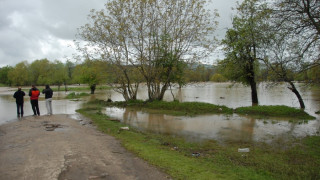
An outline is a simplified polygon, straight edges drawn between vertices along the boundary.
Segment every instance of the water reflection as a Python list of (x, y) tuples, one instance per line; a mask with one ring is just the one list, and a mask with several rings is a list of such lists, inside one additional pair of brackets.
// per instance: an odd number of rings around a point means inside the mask
[[(285, 139), (290, 139), (290, 137), (304, 137), (308, 135), (319, 135), (320, 127), (320, 117), (314, 112), (320, 109), (320, 89), (315, 89), (297, 85), (306, 105), (306, 111), (318, 119), (306, 122), (308, 123), (292, 123), (287, 119), (256, 119), (243, 116), (234, 115), (230, 116), (218, 115), (208, 115), (193, 117), (176, 117), (167, 115), (151, 114), (130, 109), (107, 108), (105, 113), (126, 123), (139, 129), (160, 133), (183, 136), (191, 140), (214, 139), (222, 142), (233, 141), (251, 142), (256, 141), (271, 142), (275, 139), (282, 137)], [(233, 85), (230, 83), (203, 83), (205, 84), (190, 85), (181, 89), (173, 89), (173, 93), (175, 98), (182, 102), (191, 101), (205, 102), (214, 104), (223, 105), (234, 108), (238, 107), (251, 105), (250, 92), (250, 87), (244, 86), (240, 84)], [(260, 105), (285, 105), (299, 108), (299, 104), (297, 99), (293, 93), (286, 87), (286, 83), (275, 86), (269, 86), (269, 84), (261, 83), (258, 88), (258, 93)], [(105, 95), (97, 96), (105, 101), (108, 97), (115, 101), (123, 101), (122, 95), (108, 90)], [(141, 86), (138, 95), (138, 99), (147, 99), (145, 86)], [(171, 101), (173, 98), (169, 91), (165, 95), (164, 100)]]
[[(212, 104), (223, 105), (233, 108), (244, 106), (251, 106), (251, 100), (250, 87), (239, 84), (225, 83), (200, 83), (202, 84), (189, 85), (180, 89), (176, 88), (172, 90), (175, 98), (182, 102), (195, 102), (193, 101), (212, 103)], [(258, 91), (259, 105), (284, 105), (299, 108), (299, 103), (295, 95), (287, 88), (286, 84), (280, 84), (276, 86), (270, 86), (270, 84), (264, 83), (260, 83), (258, 87)], [(316, 111), (320, 110), (320, 88), (315, 88), (305, 87), (302, 85), (297, 84), (297, 88), (300, 92), (305, 103), (306, 107), (305, 111), (312, 115), (317, 116), (315, 113)], [(109, 97), (114, 101), (124, 101), (122, 95), (111, 90), (108, 91), (101, 92), (100, 96), (96, 96), (99, 99), (107, 100)], [(138, 99), (147, 100), (147, 91), (146, 86), (141, 85), (137, 95)], [(170, 91), (167, 91), (164, 96), (164, 100), (172, 102), (173, 98)]]
[(150, 131), (158, 133), (182, 136), (192, 141), (196, 141), (208, 139), (214, 139), (221, 142), (240, 142), (260, 142), (270, 142), (282, 136), (299, 137), (304, 137), (308, 135), (315, 135), (319, 134), (320, 124), (318, 120), (309, 121), (305, 123), (291, 123), (288, 121), (273, 119), (256, 119), (244, 116), (240, 116), (235, 114), (227, 116), (223, 115), (205, 115), (193, 117), (180, 117), (161, 114), (151, 114), (147, 112), (126, 108), (126, 109), (111, 107), (107, 107), (104, 112), (113, 118), (121, 120), (122, 122), (141, 130), (146, 131)]

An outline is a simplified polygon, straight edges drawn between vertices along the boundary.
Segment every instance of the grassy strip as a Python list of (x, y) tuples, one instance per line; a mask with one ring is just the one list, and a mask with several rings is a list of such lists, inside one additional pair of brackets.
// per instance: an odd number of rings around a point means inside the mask
[(207, 103), (197, 102), (182, 102), (174, 101), (170, 102), (162, 101), (155, 101), (149, 102), (138, 100), (134, 100), (136, 101), (123, 102), (105, 103), (101, 102), (105, 105), (112, 106), (129, 107), (156, 110), (160, 113), (164, 113), (174, 115), (187, 115), (208, 114), (212, 113), (216, 114), (232, 114), (233, 110), (232, 109), (225, 106), (216, 105)]
[(82, 92), (83, 93), (77, 93), (73, 92), (71, 93), (70, 93), (64, 98), (69, 99), (77, 99), (85, 96), (89, 96), (90, 94)]
[(259, 106), (241, 107), (234, 110), (225, 106), (221, 106), (207, 103), (195, 102), (184, 102), (172, 101), (174, 102), (158, 101), (147, 102), (140, 100), (134, 100), (136, 101), (122, 102), (111, 102), (113, 103), (103, 101), (95, 102), (93, 103), (97, 103), (108, 106), (127, 107), (142, 109), (154, 110), (151, 113), (159, 113), (175, 115), (182, 116), (188, 115), (209, 114), (231, 114), (234, 112), (240, 114), (244, 114), (256, 116), (273, 117), (286, 117), (294, 119), (298, 119), (309, 120), (316, 119), (304, 111), (303, 110), (286, 106)]
[[(209, 141), (200, 143), (189, 143), (182, 138), (144, 132), (140, 132), (130, 127), (130, 131), (119, 131), (120, 127), (127, 126), (119, 122), (109, 120), (109, 117), (99, 112), (99, 108), (93, 107), (77, 111), (92, 120), (98, 129), (119, 139), (126, 148), (145, 160), (161, 169), (175, 179), (320, 179), (320, 174), (319, 170), (320, 162), (320, 150), (318, 147), (320, 143), (320, 136), (310, 137), (294, 142), (295, 146), (280, 144), (283, 149), (273, 148), (276, 146), (244, 144), (242, 143), (222, 146), (213, 141)], [(238, 147), (250, 147), (250, 153), (237, 153)]]
[(307, 113), (304, 110), (286, 106), (282, 106), (278, 105), (280, 106), (258, 106), (242, 107), (236, 108), (235, 111), (236, 113), (241, 114), (255, 115), (271, 117), (288, 117), (298, 119), (304, 119), (308, 120), (315, 119), (315, 117), (311, 116)]
[[(90, 91), (90, 87), (88, 86), (82, 86), (76, 87), (72, 86), (74, 87), (67, 87), (68, 91)], [(108, 86), (107, 86), (98, 86), (97, 85), (96, 90), (107, 90), (112, 88)], [(61, 85), (60, 90), (58, 90), (58, 87), (52, 87), (52, 90), (57, 92), (58, 91), (65, 91), (65, 87), (63, 85), (62, 87)]]

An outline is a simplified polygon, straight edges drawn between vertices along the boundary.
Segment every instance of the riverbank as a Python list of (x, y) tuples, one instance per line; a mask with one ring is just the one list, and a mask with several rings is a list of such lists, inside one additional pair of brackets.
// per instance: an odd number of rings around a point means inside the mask
[(0, 126), (0, 169), (1, 179), (13, 179), (17, 180), (30, 179), (62, 180), (67, 179), (87, 180), (90, 179), (126, 179), (130, 180), (135, 179), (167, 179), (168, 176), (157, 169), (149, 165), (144, 161), (137, 158), (131, 153), (127, 152), (115, 138), (97, 131), (95, 127), (91, 125), (91, 121), (87, 119), (79, 120), (71, 119), (66, 115), (54, 115), (52, 116), (30, 116), (22, 118), (18, 121), (4, 124)]
[(119, 120), (110, 118), (106, 115), (101, 113), (101, 106), (96, 104), (90, 104), (87, 108), (79, 110), (80, 113), (92, 119), (101, 131), (116, 137), (130, 151), (154, 165), (162, 169), (175, 179), (320, 179), (320, 174), (319, 170), (320, 162), (320, 152), (318, 147), (320, 143), (320, 136), (310, 136), (300, 139), (286, 139), (285, 137), (277, 139), (273, 144), (258, 143), (238, 142), (220, 144), (212, 140), (196, 143), (188, 142), (184, 139), (179, 137), (148, 132), (142, 132), (132, 127), (124, 128), (125, 124), (121, 124)]

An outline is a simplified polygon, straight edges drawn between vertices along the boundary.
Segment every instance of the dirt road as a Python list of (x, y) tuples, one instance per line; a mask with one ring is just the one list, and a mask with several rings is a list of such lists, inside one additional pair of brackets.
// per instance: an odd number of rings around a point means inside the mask
[(6, 124), (0, 126), (0, 179), (3, 180), (67, 180), (88, 180), (92, 179), (97, 180), (101, 179), (124, 180), (144, 180), (168, 179), (168, 176), (125, 150), (115, 138), (104, 134), (98, 131), (90, 124), (83, 125), (78, 121), (70, 118), (66, 115), (52, 115), (54, 116), (26, 117), (18, 121)]

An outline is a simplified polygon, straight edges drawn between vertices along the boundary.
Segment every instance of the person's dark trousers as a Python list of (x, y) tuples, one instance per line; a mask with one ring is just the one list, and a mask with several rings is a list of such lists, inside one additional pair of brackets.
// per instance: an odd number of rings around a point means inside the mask
[(24, 113), (23, 108), (23, 103), (16, 103), (17, 107), (17, 116), (20, 116), (21, 114), (21, 118), (22, 117)]
[(34, 115), (36, 115), (40, 116), (39, 105), (38, 104), (38, 100), (31, 100), (31, 103), (32, 109), (34, 113)]

